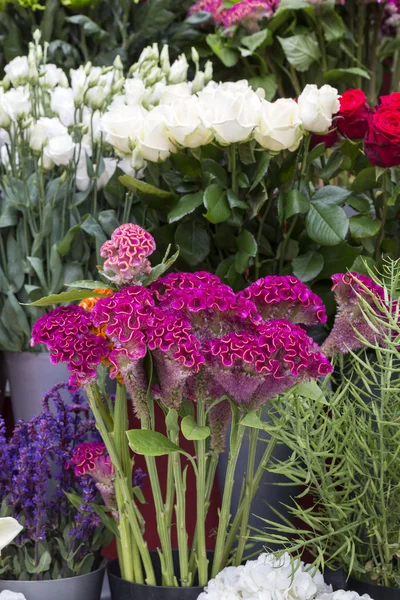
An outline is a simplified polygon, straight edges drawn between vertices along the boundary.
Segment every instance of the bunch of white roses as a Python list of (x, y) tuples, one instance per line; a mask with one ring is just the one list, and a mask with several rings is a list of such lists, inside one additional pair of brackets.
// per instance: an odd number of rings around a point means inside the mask
[(324, 583), (323, 574), (286, 553), (278, 558), (271, 554), (261, 554), (257, 560), (249, 561), (243, 566), (225, 568), (216, 577), (209, 582), (204, 592), (199, 595), (198, 600), (314, 600), (357, 600), (361, 598), (372, 600), (368, 595), (360, 596), (355, 592), (341, 590), (333, 592), (331, 587)]

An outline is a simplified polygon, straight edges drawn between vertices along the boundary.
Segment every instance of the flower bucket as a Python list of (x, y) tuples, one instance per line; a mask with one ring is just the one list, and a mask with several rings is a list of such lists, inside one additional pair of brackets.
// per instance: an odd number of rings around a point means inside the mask
[[(152, 586), (128, 582), (120, 577), (120, 568), (117, 560), (108, 564), (108, 575), (111, 594), (111, 600), (196, 600), (204, 588), (199, 586), (187, 587), (176, 587)], [(161, 581), (161, 571), (158, 553), (152, 550), (151, 555), (157, 581)], [(173, 559), (175, 568), (175, 572), (179, 571), (178, 567), (179, 563), (178, 551), (173, 551)], [(211, 562), (213, 553), (209, 551), (208, 557)]]
[(373, 600), (400, 600), (400, 588), (391, 588), (360, 581), (354, 578), (349, 578), (348, 583), (348, 587), (347, 589), (358, 592), (360, 595), (365, 594), (369, 594)]
[(0, 580), (0, 591), (7, 590), (23, 594), (27, 600), (99, 600), (102, 588), (105, 570), (105, 564), (95, 571), (84, 575), (62, 579), (38, 581), (30, 581)]

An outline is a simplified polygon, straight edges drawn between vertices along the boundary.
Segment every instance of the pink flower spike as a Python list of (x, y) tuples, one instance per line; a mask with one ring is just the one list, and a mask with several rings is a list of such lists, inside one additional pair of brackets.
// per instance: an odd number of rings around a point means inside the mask
[(156, 247), (154, 239), (148, 232), (138, 225), (129, 223), (120, 226), (111, 234), (111, 240), (106, 241), (102, 246), (100, 250), (100, 255), (106, 259), (104, 263), (104, 273), (107, 278), (119, 285), (124, 285), (137, 283), (142, 275), (149, 274), (151, 270), (150, 262), (147, 259), (154, 251)]
[(272, 319), (278, 319), (285, 318), (295, 324), (312, 325), (320, 323), (325, 323), (327, 319), (326, 311), (321, 299), (315, 294), (302, 282), (293, 276), (269, 276), (258, 280), (242, 291), (237, 294), (237, 298), (247, 300), (253, 302), (265, 321)]

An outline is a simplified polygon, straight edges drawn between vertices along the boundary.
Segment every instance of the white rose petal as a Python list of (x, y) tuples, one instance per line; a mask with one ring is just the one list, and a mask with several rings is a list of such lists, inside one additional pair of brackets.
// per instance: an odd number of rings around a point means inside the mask
[(29, 74), (29, 62), (27, 56), (21, 56), (15, 58), (8, 63), (4, 68), (6, 74), (11, 82), (15, 87), (27, 81)]
[(339, 95), (337, 89), (327, 85), (322, 86), (319, 90), (315, 84), (309, 84), (304, 89), (298, 99), (299, 112), (301, 120), (305, 129), (310, 132), (317, 133), (326, 133), (332, 124), (332, 118), (340, 109)]
[(209, 125), (204, 122), (200, 114), (197, 96), (194, 96), (188, 99), (176, 101), (173, 105), (164, 107), (163, 111), (165, 115), (166, 125), (172, 139), (176, 144), (189, 148), (196, 148), (210, 143), (213, 137), (213, 133)]
[(51, 110), (58, 115), (63, 125), (68, 127), (74, 124), (75, 118), (75, 110), (73, 90), (69, 88), (58, 87), (51, 91)]
[(187, 99), (192, 96), (192, 88), (191, 83), (184, 82), (177, 84), (164, 86), (164, 87), (159, 100), (160, 104), (172, 104), (178, 100)]
[(0, 552), (17, 537), (23, 528), (15, 518), (9, 517), (0, 518)]
[(75, 145), (72, 138), (69, 134), (64, 134), (66, 135), (56, 136), (50, 139), (47, 145), (44, 149), (44, 155), (54, 162), (55, 165), (60, 166), (67, 166), (71, 161), (74, 155)]
[(31, 103), (29, 90), (23, 87), (19, 87), (14, 89), (11, 89), (0, 96), (0, 104), (2, 108), (12, 121), (16, 121), (29, 115), (31, 111)]
[(176, 147), (169, 138), (164, 114), (156, 108), (147, 114), (144, 120), (140, 131), (137, 138), (138, 147), (144, 159), (151, 162), (165, 161), (171, 153), (176, 152)]
[(261, 99), (260, 114), (260, 121), (255, 130), (254, 137), (262, 147), (275, 152), (287, 149), (293, 151), (297, 149), (303, 136), (302, 124), (299, 113), (299, 108), (296, 102), (291, 99), (279, 99), (272, 103)]
[(115, 106), (101, 117), (101, 128), (105, 135), (106, 141), (119, 151), (126, 154), (130, 152), (133, 146), (139, 130), (141, 129), (145, 112), (141, 107), (132, 105)]

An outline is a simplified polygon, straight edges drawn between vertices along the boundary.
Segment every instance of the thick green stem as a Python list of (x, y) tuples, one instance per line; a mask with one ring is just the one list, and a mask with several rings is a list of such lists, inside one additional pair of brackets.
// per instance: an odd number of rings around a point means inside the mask
[[(198, 471), (196, 483), (197, 529), (197, 558), (198, 568), (199, 586), (203, 587), (208, 583), (208, 563), (206, 545), (205, 523), (206, 515), (205, 499), (206, 495), (206, 440), (200, 440), (196, 442), (196, 447)], [(200, 427), (204, 427), (206, 423), (205, 408), (204, 400), (199, 396), (197, 399), (197, 422)]]
[(230, 517), (230, 511), (232, 494), (234, 483), (234, 478), (236, 466), (245, 431), (245, 427), (238, 425), (238, 415), (233, 413), (231, 429), (230, 444), (230, 448), (224, 488), (221, 510), (220, 511), (217, 537), (212, 572), (213, 579), (225, 566), (223, 560), (224, 552), (226, 545), (227, 530), (229, 525)]
[(167, 526), (169, 530), (171, 528), (174, 503), (174, 493), (175, 495), (174, 482), (173, 455), (169, 455), (168, 458), (167, 481), (166, 498), (165, 503), (165, 507)]
[(249, 527), (248, 527), (253, 494), (254, 476), (256, 455), (258, 436), (258, 430), (255, 428), (250, 428), (249, 433), (249, 445), (247, 469), (246, 477), (245, 492), (243, 503), (242, 519), (240, 529), (240, 533), (238, 545), (236, 552), (234, 564), (238, 566), (242, 563), (243, 555), (249, 534)]
[[(97, 385), (95, 384), (90, 384), (86, 386), (86, 391), (95, 420), (98, 429), (109, 454), (115, 470), (115, 486), (121, 494), (121, 511), (126, 513), (130, 526), (142, 560), (146, 576), (146, 583), (149, 585), (156, 585), (155, 577), (152, 563), (149, 551), (140, 529), (134, 506), (134, 501), (130, 492), (128, 483), (124, 473), (120, 457), (116, 448), (113, 435), (109, 430), (103, 417), (104, 409)], [(145, 583), (143, 578), (136, 579), (136, 583)]]
[[(276, 439), (271, 437), (268, 443), (267, 447), (259, 464), (253, 481), (251, 500), (252, 502), (258, 490), (262, 477), (271, 457), (276, 445)], [(234, 545), (241, 522), (244, 509), (244, 501), (243, 499), (239, 506), (234, 520), (228, 535), (227, 538), (224, 550), (223, 560), (223, 564), (227, 563), (231, 552)]]
[[(186, 486), (182, 474), (180, 453), (176, 452), (171, 455), (172, 460), (175, 485), (176, 497), (175, 513), (176, 513), (177, 538), (179, 555), (180, 575), (180, 579), (182, 587), (186, 587), (191, 585), (191, 575), (189, 569), (188, 537), (186, 527)], [(172, 442), (179, 446), (179, 433), (176, 431), (170, 431), (169, 436)]]

